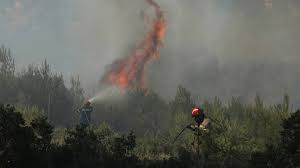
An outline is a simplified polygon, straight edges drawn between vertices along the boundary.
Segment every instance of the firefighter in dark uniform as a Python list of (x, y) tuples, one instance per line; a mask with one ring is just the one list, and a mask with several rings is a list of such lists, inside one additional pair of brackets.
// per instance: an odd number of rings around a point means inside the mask
[(206, 117), (204, 113), (204, 108), (200, 108), (196, 107), (192, 109), (192, 116), (194, 119), (196, 123), (195, 125), (191, 125), (187, 128), (189, 128), (193, 130), (199, 129), (206, 130), (207, 130), (207, 128), (209, 124), (209, 119), (207, 118)]
[(91, 114), (93, 111), (93, 107), (91, 106), (91, 102), (89, 101), (87, 101), (80, 110), (80, 124), (83, 125), (88, 126), (91, 122)]

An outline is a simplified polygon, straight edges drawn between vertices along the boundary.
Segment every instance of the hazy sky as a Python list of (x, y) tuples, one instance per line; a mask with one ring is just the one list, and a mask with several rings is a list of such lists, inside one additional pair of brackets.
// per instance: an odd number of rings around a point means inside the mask
[[(257, 92), (269, 99), (280, 96), (285, 92), (291, 93), (293, 99), (299, 99), (300, 94), (297, 89), (300, 84), (300, 79), (295, 79), (299, 76), (300, 50), (300, 4), (299, 0), (168, 0), (156, 0), (165, 12), (168, 26), (164, 47), (161, 51), (161, 58), (149, 67), (149, 86), (166, 96), (173, 95), (177, 85), (181, 84), (203, 96), (213, 96), (218, 95), (222, 97), (239, 96), (253, 96)], [(97, 85), (102, 73), (107, 65), (117, 58), (128, 55), (133, 47), (142, 39), (145, 28), (142, 11), (150, 10), (147, 4), (140, 0), (0, 0), (0, 43), (11, 49), (19, 69), (23, 68), (30, 63), (38, 63), (47, 58), (54, 72), (62, 72), (66, 78), (72, 75), (79, 74), (85, 87), (90, 88)]]

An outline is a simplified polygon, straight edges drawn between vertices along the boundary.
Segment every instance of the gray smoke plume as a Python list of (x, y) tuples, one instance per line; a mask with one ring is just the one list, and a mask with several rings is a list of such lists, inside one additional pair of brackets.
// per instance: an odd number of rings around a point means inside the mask
[[(300, 70), (297, 66), (300, 60), (298, 55), (300, 51), (297, 45), (300, 41), (298, 30), (300, 26), (299, 18), (300, 16), (299, 5), (298, 1), (285, 1), (273, 0), (272, 8), (266, 8), (264, 1), (239, 1), (235, 0), (227, 1), (210, 0), (188, 1), (157, 1), (165, 12), (168, 28), (160, 59), (148, 67), (148, 80), (152, 88), (166, 97), (174, 96), (176, 87), (180, 84), (192, 91), (194, 95), (200, 95), (200, 98), (218, 96), (229, 99), (233, 96), (253, 97), (257, 94), (271, 101), (279, 101), (284, 93), (288, 93), (294, 99), (298, 98), (297, 87), (300, 81), (295, 78)], [(116, 1), (102, 2), (93, 5), (99, 6), (104, 5), (110, 9), (104, 11), (100, 10), (93, 13), (84, 15), (96, 17), (111, 14), (111, 17), (101, 20), (110, 23), (107, 30), (92, 29), (94, 33), (113, 34), (104, 40), (99, 37), (83, 36), (84, 39), (95, 41), (94, 45), (102, 46), (98, 41), (106, 41), (109, 49), (98, 53), (99, 64), (94, 67), (101, 67), (118, 57), (125, 56), (129, 51), (130, 46), (134, 45), (142, 38), (143, 28), (143, 19), (139, 18), (139, 14), (146, 6), (143, 1)], [(96, 27), (95, 23), (91, 21), (91, 27)], [(91, 31), (83, 28), (84, 33)]]
[[(147, 71), (149, 86), (167, 99), (174, 95), (179, 84), (187, 88), (201, 99), (217, 96), (227, 99), (233, 96), (242, 96), (250, 99), (257, 93), (269, 101), (279, 101), (284, 93), (288, 93), (295, 102), (299, 100), (300, 94), (298, 87), (300, 83), (299, 75), (300, 49), (298, 45), (300, 41), (300, 0), (274, 0), (270, 1), (258, 0), (245, 1), (235, 0), (156, 0), (165, 14), (167, 22), (167, 33), (161, 53), (161, 58), (149, 66)], [(20, 45), (11, 47), (22, 60), (36, 59), (37, 55), (45, 56), (57, 71), (63, 71), (68, 75), (79, 74), (85, 87), (89, 90), (94, 87), (98, 87), (100, 78), (108, 65), (118, 58), (128, 55), (132, 49), (140, 42), (145, 32), (143, 13), (148, 11), (148, 5), (142, 0), (91, 0), (87, 1), (77, 0), (60, 1), (56, 0), (43, 3), (31, 0), (29, 5), (25, 5), (26, 1), (17, 1), (22, 3), (22, 14), (26, 14), (26, 11), (33, 11), (27, 16), (26, 25), (40, 26), (37, 34), (32, 31), (25, 31), (21, 33), (31, 33), (23, 36), (16, 33), (14, 42)], [(42, 44), (40, 39), (34, 41), (28, 45), (19, 44), (26, 37), (34, 38), (34, 34), (47, 39)], [(4, 9), (0, 11), (0, 21), (7, 15)], [(38, 11), (45, 11), (46, 8), (47, 14), (37, 15)], [(39, 10), (29, 10), (26, 8), (33, 8), (35, 3)], [(37, 43), (37, 49), (29, 48)], [(11, 37), (4, 34), (3, 39)], [(21, 56), (26, 53), (30, 53), (25, 57)], [(51, 24), (45, 24), (46, 19)], [(27, 49), (19, 50), (23, 46)], [(52, 33), (56, 30), (60, 33)], [(46, 51), (45, 55), (41, 54)]]

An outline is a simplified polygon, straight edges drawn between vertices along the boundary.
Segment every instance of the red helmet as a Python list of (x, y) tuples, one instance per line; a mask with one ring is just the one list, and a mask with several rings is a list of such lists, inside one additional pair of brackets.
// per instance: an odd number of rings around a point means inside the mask
[(196, 117), (197, 116), (202, 112), (201, 109), (197, 108), (193, 108), (192, 111), (192, 117)]

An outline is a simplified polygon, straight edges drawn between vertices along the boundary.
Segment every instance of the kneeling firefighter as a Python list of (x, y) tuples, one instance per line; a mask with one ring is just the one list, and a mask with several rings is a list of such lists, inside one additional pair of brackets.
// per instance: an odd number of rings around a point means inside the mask
[[(192, 109), (192, 116), (194, 119), (196, 123), (197, 124), (190, 124), (183, 128), (180, 133), (176, 136), (173, 142), (175, 142), (178, 138), (185, 130), (185, 129), (189, 129), (198, 133), (202, 131), (206, 132), (208, 131), (208, 127), (210, 122), (208, 118), (205, 116), (204, 112), (204, 108), (200, 108), (196, 107)], [(198, 130), (200, 131), (195, 131)]]

